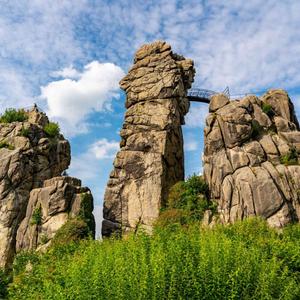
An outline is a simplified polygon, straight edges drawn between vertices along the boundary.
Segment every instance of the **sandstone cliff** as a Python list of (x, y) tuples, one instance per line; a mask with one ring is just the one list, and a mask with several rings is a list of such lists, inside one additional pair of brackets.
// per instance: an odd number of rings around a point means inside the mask
[(125, 120), (121, 132), (121, 148), (115, 158), (113, 171), (111, 172), (104, 199), (104, 203), (102, 235), (110, 235), (114, 230), (134, 228), (139, 225), (148, 228), (158, 216), (160, 208), (166, 198), (169, 188), (178, 181), (184, 179), (183, 150), (183, 143), (181, 127), (184, 122), (184, 115), (188, 112), (189, 104), (186, 94), (193, 81), (194, 71), (193, 62), (173, 53), (170, 46), (164, 42), (157, 42), (141, 47), (136, 53), (133, 66), (125, 77), (120, 83), (121, 87), (126, 93), (126, 109)]
[[(83, 193), (91, 194), (87, 188), (81, 188), (79, 180), (66, 177), (60, 177), (63, 171), (67, 169), (70, 163), (70, 146), (67, 140), (60, 134), (54, 137), (49, 137), (43, 128), (49, 123), (47, 116), (35, 108), (25, 113), (28, 119), (23, 122), (0, 123), (0, 252), (0, 267), (5, 267), (11, 263), (17, 250), (26, 249), (24, 250), (35, 249), (43, 243), (49, 244), (55, 233), (66, 221), (79, 213), (80, 200), (79, 195)], [(89, 215), (92, 219), (92, 206)], [(42, 234), (44, 237), (42, 243)]]
[(209, 108), (210, 112), (206, 120), (204, 160), (204, 174), (210, 188), (212, 198), (218, 202), (220, 217), (222, 222), (226, 223), (257, 215), (267, 219), (270, 225), (280, 227), (294, 221), (299, 221), (300, 215), (300, 167), (299, 163), (300, 143), (300, 135), (299, 126), (291, 100), (284, 90), (271, 90), (261, 97), (248, 96), (238, 101), (231, 101), (222, 94), (217, 95), (212, 98)]

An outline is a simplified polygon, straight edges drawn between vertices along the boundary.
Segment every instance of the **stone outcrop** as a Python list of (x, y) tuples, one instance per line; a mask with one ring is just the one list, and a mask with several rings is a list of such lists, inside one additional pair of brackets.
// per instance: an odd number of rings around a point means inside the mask
[[(86, 188), (80, 188), (80, 181), (65, 177), (52, 178), (61, 175), (63, 171), (67, 169), (70, 163), (70, 146), (68, 141), (60, 134), (54, 137), (48, 136), (44, 130), (44, 126), (49, 123), (47, 116), (36, 108), (27, 113), (28, 119), (23, 122), (0, 123), (0, 249), (0, 267), (5, 267), (11, 263), (17, 249), (35, 249), (40, 243), (41, 238), (40, 234), (47, 234), (49, 242), (58, 228), (69, 218), (77, 214), (79, 205), (78, 194), (89, 192)], [(33, 211), (41, 206), (41, 219), (36, 226), (31, 226)]]
[(299, 163), (300, 143), (300, 135), (299, 126), (291, 100), (284, 90), (271, 90), (260, 98), (250, 95), (238, 101), (231, 101), (221, 94), (213, 96), (209, 109), (210, 113), (206, 119), (204, 161), (204, 175), (211, 192), (211, 198), (217, 200), (221, 221), (225, 223), (233, 222), (251, 216), (260, 216), (266, 219), (271, 226), (280, 227), (294, 221), (299, 221), (300, 215), (300, 167)]
[(181, 126), (184, 122), (184, 117), (189, 108), (189, 102), (186, 96), (186, 92), (191, 86), (195, 72), (192, 61), (173, 53), (170, 46), (164, 42), (159, 41), (151, 44), (142, 46), (136, 53), (133, 66), (121, 81), (120, 86), (126, 93), (126, 109), (125, 120), (121, 132), (121, 148), (114, 161), (114, 168), (110, 175), (104, 198), (104, 219), (102, 227), (102, 234), (106, 236), (117, 230), (125, 230), (142, 226), (147, 229), (158, 216), (160, 208), (166, 199), (169, 188), (178, 181), (184, 179), (183, 150), (183, 143)]
[(26, 250), (43, 249), (48, 247), (58, 230), (71, 219), (81, 217), (91, 223), (91, 229), (94, 230), (95, 225), (91, 213), (93, 209), (93, 199), (90, 190), (85, 187), (81, 187), (81, 181), (75, 178), (69, 177), (55, 177), (43, 182), (43, 187), (34, 189), (31, 191), (28, 203), (25, 217), (18, 228), (16, 242), (16, 251)]

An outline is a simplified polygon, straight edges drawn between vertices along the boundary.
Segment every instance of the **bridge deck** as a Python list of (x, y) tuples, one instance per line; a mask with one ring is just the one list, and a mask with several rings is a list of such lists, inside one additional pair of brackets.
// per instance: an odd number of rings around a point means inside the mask
[[(217, 94), (218, 93), (210, 90), (197, 88), (193, 88), (189, 90), (187, 94), (188, 99), (193, 102), (210, 103), (210, 100), (213, 95)], [(230, 97), (229, 89), (227, 86), (226, 88), (222, 93)]]

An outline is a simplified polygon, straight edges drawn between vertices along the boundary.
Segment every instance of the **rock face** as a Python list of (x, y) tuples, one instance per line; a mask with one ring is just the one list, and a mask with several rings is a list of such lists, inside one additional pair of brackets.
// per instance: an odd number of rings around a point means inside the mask
[[(24, 249), (35, 249), (40, 244), (41, 234), (47, 234), (49, 242), (58, 228), (69, 218), (77, 214), (79, 204), (78, 195), (83, 192), (90, 193), (86, 188), (80, 188), (80, 181), (65, 177), (52, 178), (60, 175), (63, 171), (67, 169), (70, 163), (70, 144), (60, 134), (55, 137), (48, 137), (43, 128), (49, 122), (47, 116), (35, 108), (27, 113), (28, 119), (24, 122), (0, 123), (0, 243), (0, 267), (5, 267), (10, 264), (17, 250)], [(32, 215), (35, 210), (41, 208), (41, 220), (33, 227)]]
[(77, 218), (78, 216), (90, 219), (92, 230), (94, 230), (94, 221), (91, 214), (93, 207), (93, 199), (89, 189), (85, 187), (81, 187), (81, 181), (75, 178), (69, 177), (55, 177), (43, 182), (43, 187), (34, 189), (31, 191), (25, 217), (18, 228), (16, 242), (16, 251), (26, 250), (43, 249), (49, 246), (57, 231), (70, 219)]
[(300, 150), (300, 135), (299, 126), (291, 100), (284, 90), (271, 90), (261, 97), (248, 96), (238, 101), (231, 101), (221, 94), (214, 96), (209, 107), (210, 113), (206, 119), (204, 161), (204, 176), (210, 187), (211, 197), (218, 202), (220, 217), (223, 223), (233, 222), (251, 216), (260, 216), (266, 219), (271, 226), (282, 227), (288, 223), (300, 220), (300, 168), (298, 154)]
[(193, 62), (173, 53), (170, 46), (163, 42), (157, 42), (143, 46), (136, 52), (134, 63), (128, 74), (120, 83), (121, 87), (127, 94), (125, 120), (121, 132), (121, 148), (114, 161), (114, 168), (110, 175), (104, 198), (104, 219), (102, 227), (102, 235), (107, 236), (118, 229), (126, 230), (141, 225), (147, 229), (158, 216), (160, 207), (164, 203), (170, 186), (184, 178), (183, 153), (183, 143), (181, 126), (184, 122), (184, 115), (188, 112), (189, 103), (185, 94), (193, 82), (194, 72)]

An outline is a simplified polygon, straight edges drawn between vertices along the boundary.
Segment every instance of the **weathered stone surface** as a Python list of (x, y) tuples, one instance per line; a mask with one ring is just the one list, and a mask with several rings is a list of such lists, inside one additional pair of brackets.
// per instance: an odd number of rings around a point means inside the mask
[(218, 94), (213, 96), (212, 95), (209, 106), (209, 110), (210, 112), (214, 112), (228, 104), (230, 101), (228, 97), (223, 94)]
[[(271, 90), (259, 99), (254, 96), (248, 96), (241, 100), (231, 102), (218, 109), (211, 111), (207, 118), (205, 131), (204, 170), (205, 178), (209, 185), (212, 198), (217, 201), (221, 219), (224, 223), (233, 222), (249, 216), (260, 216), (266, 219), (273, 226), (280, 227), (294, 221), (299, 221), (300, 215), (300, 168), (297, 157), (300, 150), (300, 134), (298, 122), (295, 116), (293, 104), (285, 91), (281, 90)], [(272, 114), (265, 113), (267, 104), (272, 106)]]
[(129, 72), (120, 82), (120, 86), (126, 93), (126, 110), (125, 120), (121, 132), (121, 148), (114, 161), (114, 169), (110, 175), (104, 198), (104, 218), (102, 230), (102, 234), (106, 236), (121, 228), (123, 230), (132, 229), (139, 225), (149, 230), (153, 222), (158, 216), (160, 208), (166, 199), (169, 188), (175, 183), (184, 178), (183, 153), (183, 143), (181, 127), (184, 122), (184, 115), (188, 112), (189, 102), (186, 96), (187, 89), (191, 87), (195, 71), (193, 66), (193, 62), (173, 53), (170, 46), (164, 42), (159, 41), (141, 47), (136, 53), (133, 65)]
[[(31, 191), (28, 203), (25, 217), (18, 228), (16, 242), (16, 251), (27, 250), (44, 249), (49, 246), (57, 231), (60, 228), (71, 218), (75, 218), (83, 214), (87, 215), (88, 213), (93, 225), (93, 218), (92, 214), (93, 206), (93, 199), (89, 189), (81, 186), (80, 180), (70, 177), (54, 177), (54, 178), (44, 181), (43, 187), (34, 189)], [(41, 220), (36, 220), (35, 214), (39, 214)], [(94, 226), (91, 227), (91, 233), (94, 229)]]
[[(70, 163), (70, 144), (61, 134), (54, 138), (49, 138), (43, 130), (44, 125), (49, 122), (47, 116), (36, 108), (28, 112), (28, 120), (24, 122), (15, 122), (7, 124), (0, 123), (0, 141), (7, 146), (0, 148), (0, 267), (6, 267), (11, 263), (16, 251), (17, 236), (17, 232), (22, 221), (26, 216), (31, 190), (34, 195), (38, 188), (43, 187), (44, 181), (53, 177), (60, 176), (63, 171), (67, 169)], [(56, 204), (65, 199), (59, 199), (59, 194), (56, 194)], [(17, 239), (24, 238), (20, 232)], [(29, 248), (33, 249), (34, 241)], [(51, 201), (49, 205), (53, 205)], [(24, 227), (25, 230), (29, 229)]]

